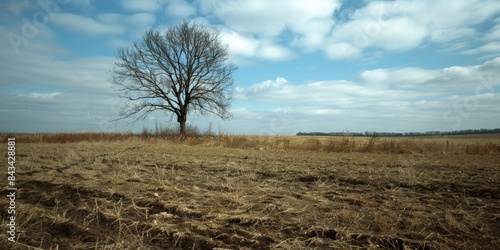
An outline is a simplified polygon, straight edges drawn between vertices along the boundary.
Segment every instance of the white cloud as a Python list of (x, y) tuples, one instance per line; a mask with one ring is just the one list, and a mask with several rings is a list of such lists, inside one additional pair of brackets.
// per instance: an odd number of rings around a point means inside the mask
[(349, 61), (362, 55), (362, 50), (359, 48), (354, 46), (349, 43), (343, 42), (339, 42), (341, 43), (330, 43), (326, 45), (324, 50), (326, 54), (327, 57), (334, 60), (338, 60), (341, 59)]
[(258, 45), (258, 40), (244, 37), (233, 31), (234, 32), (221, 32), (222, 35), (221, 38), (222, 43), (229, 45), (228, 49), (230, 54), (235, 56), (239, 56), (252, 57), (257, 49)]
[(448, 93), (459, 94), (461, 95), (466, 92), (473, 93), (478, 89), (482, 91), (493, 91), (494, 86), (500, 86), (500, 83), (493, 79), (500, 77), (500, 57), (487, 61), (480, 65), (470, 66), (453, 66), (440, 69), (430, 70), (412, 67), (406, 68), (396, 68), (367, 70), (360, 73), (357, 79), (359, 83), (370, 87), (406, 90), (414, 92), (417, 91), (430, 95), (434, 95)]
[(479, 47), (473, 49), (469, 49), (462, 52), (464, 54), (470, 55), (477, 54), (489, 53), (490, 54), (496, 54), (500, 53), (500, 42), (498, 42), (494, 41), (496, 42), (491, 42), (483, 45)]
[(187, 1), (183, 0), (174, 0), (167, 2), (165, 9), (165, 14), (169, 17), (182, 18), (186, 18), (195, 14), (196, 12), (196, 8), (192, 5), (190, 5)]
[(479, 44), (474, 44), (474, 46), (464, 46), (460, 49), (451, 50), (454, 51), (459, 51), (460, 54), (469, 55), (481, 55), (481, 59), (491, 59), (500, 56), (500, 42), (497, 41), (500, 40), (500, 18), (497, 18), (492, 22), (497, 24), (487, 31), (480, 35), (476, 35), (478, 38)]
[[(474, 26), (483, 22), (500, 11), (500, 3), (496, 1), (483, 1), (479, 2), (469, 1), (459, 1), (455, 2), (443, 1), (373, 1), (353, 13), (349, 19), (336, 25), (333, 29), (330, 37), (326, 40), (325, 53), (332, 59), (351, 59), (343, 54), (352, 54), (359, 55), (365, 48), (376, 47), (390, 51), (398, 51), (409, 50), (423, 45), (427, 41), (439, 43), (456, 41), (462, 38), (468, 38), (477, 36), (477, 32)], [(343, 43), (345, 50), (334, 49), (329, 44), (334, 44), (336, 48), (339, 43)], [(493, 28), (490, 37), (497, 37)]]
[[(113, 64), (114, 58), (106, 57), (85, 57), (69, 61), (65, 61), (58, 58), (65, 58), (67, 52), (58, 44), (54, 35), (49, 29), (39, 29), (37, 35), (19, 48), (19, 55), (11, 48), (8, 39), (0, 39), (0, 47), (2, 60), (0, 60), (0, 73), (4, 84), (0, 85), (0, 98), (2, 107), (12, 119), (1, 123), (0, 131), (13, 131), (24, 132), (35, 131), (42, 132), (61, 131), (85, 129), (108, 129), (101, 126), (109, 119), (117, 116), (119, 109), (119, 101), (109, 101), (117, 97), (113, 92), (110, 84), (107, 80), (107, 74)], [(4, 27), (0, 27), (0, 32), (8, 32)]]
[(359, 75), (359, 79), (361, 83), (377, 85), (380, 87), (386, 86), (398, 88), (403, 88), (414, 87), (417, 85), (422, 84), (430, 80), (434, 79), (436, 75), (435, 71), (430, 70), (426, 70), (419, 68), (408, 68), (382, 69), (370, 70), (363, 71)]
[(60, 13), (51, 18), (51, 21), (55, 24), (77, 33), (81, 33), (85, 35), (102, 36), (110, 36), (108, 43), (115, 48), (130, 44), (134, 40), (140, 38), (146, 30), (154, 25), (156, 18), (154, 14), (148, 13), (138, 13), (127, 15), (112, 13), (106, 13), (98, 14), (95, 19), (78, 15), (66, 13)]
[[(500, 68), (500, 57), (498, 57), (491, 60), (484, 62), (481, 66), (480, 64), (477, 68), (480, 70), (486, 71), (495, 72), (496, 69)], [(498, 73), (497, 71), (496, 73)]]
[[(497, 24), (485, 35), (485, 39), (489, 41), (491, 41), (500, 40), (500, 24)], [(500, 18), (496, 19), (499, 20), (500, 20)]]
[(108, 40), (108, 44), (112, 47), (116, 49), (116, 48), (120, 48), (127, 47), (131, 45), (131, 42), (128, 40), (121, 38), (112, 38)]
[(16, 97), (19, 98), (20, 98), (26, 101), (26, 100), (31, 101), (53, 101), (55, 97), (62, 94), (59, 92), (54, 92), (52, 93), (35, 93), (21, 94)]
[(120, 0), (119, 3), (124, 10), (132, 12), (155, 12), (160, 10), (161, 6), (159, 2), (154, 0), (143, 0), (139, 1), (135, 0)]
[(452, 41), (460, 38), (469, 37), (474, 37), (478, 33), (474, 30), (476, 29), (468, 28), (457, 28), (453, 30), (442, 29), (438, 29), (434, 30), (430, 33), (430, 41), (440, 43)]
[[(85, 34), (106, 36), (108, 44), (115, 46), (127, 46), (148, 28), (156, 24), (156, 14), (162, 10), (175, 19), (188, 18), (219, 27), (222, 32), (222, 41), (228, 44), (231, 58), (239, 63), (288, 60), (302, 53), (323, 52), (327, 58), (337, 60), (366, 60), (366, 55), (385, 55), (388, 63), (394, 63), (390, 52), (408, 50), (433, 44), (442, 46), (441, 52), (458, 52), (460, 59), (487, 55), (491, 60), (481, 64), (466, 66), (463, 61), (457, 61), (457, 65), (433, 69), (414, 67), (373, 68), (359, 72), (352, 80), (330, 80), (307, 82), (296, 82), (286, 74), (278, 78), (236, 88), (235, 119), (225, 122), (223, 126), (232, 128), (239, 133), (294, 133), (300, 131), (338, 131), (347, 128), (353, 131), (359, 131), (367, 128), (375, 130), (430, 130), (437, 127), (449, 130), (459, 126), (453, 122), (460, 119), (460, 128), (494, 126), (499, 122), (500, 50), (500, 17), (493, 21), (500, 9), (499, 1), (361, 1), (365, 5), (340, 20), (332, 20), (340, 6), (339, 1), (318, 0), (313, 2), (299, 1), (230, 0), (178, 1), (122, 1), (123, 6), (130, 14), (103, 13), (87, 16), (81, 13), (95, 13), (90, 11), (57, 14), (49, 19), (54, 25)], [(99, 129), (104, 118), (115, 118), (121, 105), (107, 80), (107, 74), (115, 59), (111, 57), (80, 57), (69, 60), (69, 54), (59, 42), (65, 43), (64, 37), (56, 37), (49, 24), (38, 30), (27, 43), (20, 43), (17, 54), (7, 38), (0, 41), (0, 73), (4, 84), (0, 85), (0, 99), (3, 117), (10, 117), (17, 122), (0, 123), (3, 131), (7, 128), (17, 129), (16, 124), (37, 124), (23, 127), (24, 131), (37, 129), (59, 131), (67, 127), (91, 129)], [(9, 15), (28, 15), (35, 8), (24, 6), (0, 6), (9, 8)], [(10, 31), (7, 25), (0, 26), (0, 34), (22, 33), (22, 22), (18, 20)], [(81, 0), (80, 4), (90, 6), (89, 0)], [(316, 61), (317, 57), (312, 56), (303, 59)], [(360, 70), (357, 65), (347, 68)], [(448, 62), (445, 57), (439, 64)], [(194, 17), (198, 11), (204, 14)], [(195, 121), (206, 122), (205, 118)]]
[[(412, 130), (422, 130), (422, 124), (427, 124), (426, 130), (442, 129), (447, 130), (464, 129), (470, 126), (482, 127), (495, 125), (491, 122), (482, 126), (478, 120), (468, 118), (496, 115), (499, 111), (497, 106), (500, 96), (495, 90), (500, 84), (496, 79), (500, 79), (500, 57), (479, 65), (446, 67), (442, 69), (428, 70), (414, 67), (408, 68), (393, 68), (361, 71), (355, 81), (322, 81), (309, 83), (293, 84), (283, 77), (265, 81), (246, 87), (236, 88), (236, 101), (266, 103), (277, 108), (269, 109), (267, 114), (259, 110), (260, 121), (258, 125), (277, 118), (287, 120), (289, 124), (281, 130), (291, 133), (302, 131), (314, 131), (315, 121), (322, 124), (333, 123), (337, 129), (330, 129), (339, 131), (347, 127), (352, 131), (363, 131), (368, 123), (376, 131), (394, 130), (402, 132)], [(250, 104), (243, 106), (247, 112), (258, 112)], [(257, 124), (257, 122), (248, 118), (241, 118), (247, 120), (248, 124)], [(390, 122), (390, 129), (385, 129), (384, 124)], [(323, 128), (318, 131), (325, 131), (324, 126), (317, 126)], [(275, 111), (280, 110), (278, 115)]]
[(135, 27), (146, 27), (154, 24), (156, 19), (155, 15), (148, 13), (137, 13), (127, 17), (127, 23)]
[(271, 41), (267, 40), (260, 40), (253, 38), (244, 36), (232, 31), (223, 30), (221, 33), (221, 42), (228, 45), (228, 51), (233, 62), (240, 64), (248, 63), (248, 60), (263, 60), (261, 59), (276, 61), (289, 59), (293, 57), (293, 52), (287, 48)]
[(299, 23), (294, 24), (291, 30), (297, 33), (294, 38), (290, 43), (292, 46), (302, 48), (307, 52), (311, 52), (323, 46), (325, 39), (331, 31), (334, 24), (333, 20), (331, 20), (327, 14), (322, 17), (316, 18), (312, 18)]
[(55, 24), (66, 28), (72, 31), (76, 32), (80, 32), (91, 35), (120, 35), (124, 34), (127, 30), (123, 27), (118, 25), (111, 25), (96, 21), (91, 18), (86, 17), (78, 15), (67, 13), (60, 13), (53, 16), (50, 20)]
[(375, 46), (381, 47), (387, 50), (393, 50), (397, 51), (406, 50), (417, 47), (422, 41), (427, 34), (427, 30), (423, 27), (415, 24), (406, 18), (396, 18), (385, 21), (383, 25), (386, 25), (381, 30), (380, 35), (376, 35), (373, 39)]
[(34, 9), (36, 6), (31, 5), (28, 1), (3, 1), (0, 3), (0, 7), (5, 10), (13, 14), (17, 17), (21, 17), (24, 11), (28, 10), (29, 9)]
[(393, 96), (410, 98), (412, 93), (396, 90), (388, 90), (383, 88), (363, 86), (356, 82), (340, 81), (325, 81), (306, 84), (292, 85), (284, 78), (279, 77), (274, 80), (269, 80), (255, 84), (247, 88), (236, 88), (236, 98), (242, 100), (250, 100), (260, 102), (290, 105), (294, 110), (300, 107), (304, 108), (318, 107), (329, 108), (337, 110), (340, 107), (347, 109), (358, 106), (363, 106), (373, 100), (377, 100), (380, 98)]
[[(156, 20), (156, 15), (149, 13), (138, 13), (127, 15), (112, 13), (105, 13), (97, 15), (97, 19), (98, 21), (106, 24), (116, 26), (125, 29), (132, 41), (141, 37), (144, 33), (144, 31), (153, 26)], [(120, 38), (114, 37), (112, 43), (113, 43), (124, 38)]]
[[(500, 8), (500, 2), (494, 0), (478, 1), (456, 1), (452, 2), (444, 0), (434, 1), (426, 0), (428, 1), (412, 1), (410, 11), (406, 12), (415, 21), (423, 25), (427, 25), (429, 29), (436, 29), (440, 28), (445, 29), (451, 29), (463, 27), (469, 27), (483, 22), (492, 16), (497, 14)], [(442, 14), (446, 12), (446, 16)]]
[(258, 49), (257, 53), (257, 57), (260, 58), (275, 61), (287, 60), (293, 57), (293, 54), (289, 49), (279, 45), (266, 41), (265, 41), (261, 43), (261, 47)]
[(245, 88), (237, 87), (236, 90), (237, 93), (242, 94), (240, 98), (245, 99), (247, 99), (245, 94), (257, 94), (269, 91), (276, 90), (281, 90), (287, 86), (288, 82), (285, 78), (281, 77), (278, 77), (274, 80), (267, 80), (263, 82), (255, 84), (248, 88)]
[(398, 51), (411, 49), (419, 45), (427, 35), (427, 31), (425, 27), (420, 25), (407, 17), (396, 15), (396, 13), (392, 13), (388, 16), (382, 16), (388, 19), (380, 19), (368, 13), (373, 12), (372, 8), (377, 7), (377, 3), (372, 2), (367, 7), (356, 12), (351, 20), (345, 23), (340, 24), (335, 27), (332, 32), (329, 43), (347, 43), (356, 48), (361, 49), (369, 47), (378, 47), (387, 50)]
[(285, 1), (246, 0), (244, 1), (206, 1), (200, 2), (202, 12), (209, 13), (213, 13), (221, 20), (232, 30), (239, 33), (248, 34), (252, 34), (260, 38), (267, 39), (276, 37), (286, 30), (292, 31), (293, 35), (292, 45), (303, 47), (310, 50), (321, 46), (323, 40), (330, 30), (333, 25), (331, 18), (334, 10), (340, 7), (339, 1), (333, 0), (320, 0), (311, 2), (307, 2), (299, 0)]
[[(274, 45), (263, 51), (282, 51), (274, 56), (265, 59), (286, 60), (294, 57), (283, 47), (278, 50), (271, 48), (286, 45), (308, 52), (323, 51), (328, 59), (345, 60), (362, 59), (366, 49), (374, 48), (389, 51), (405, 51), (428, 45), (428, 43), (446, 43), (447, 50), (463, 48), (469, 46), (460, 39), (477, 37), (478, 33), (476, 25), (483, 23), (500, 11), (500, 2), (491, 0), (478, 2), (470, 1), (449, 2), (444, 0), (436, 1), (368, 1), (366, 5), (351, 12), (348, 18), (333, 20), (334, 12), (342, 7), (340, 1), (332, 0), (324, 0), (308, 2), (298, 0), (288, 1), (283, 0), (277, 1), (251, 0), (236, 1), (232, 0), (212, 1), (197, 1), (198, 8), (211, 20), (215, 18), (223, 22), (228, 35), (227, 40), (233, 40), (236, 44), (233, 49), (234, 54), (250, 54), (260, 56), (267, 55), (258, 52), (258, 48), (266, 43)], [(497, 28), (493, 28), (487, 36), (490, 41), (495, 41)], [(242, 49), (240, 45), (244, 43), (250, 45), (249, 49)]]

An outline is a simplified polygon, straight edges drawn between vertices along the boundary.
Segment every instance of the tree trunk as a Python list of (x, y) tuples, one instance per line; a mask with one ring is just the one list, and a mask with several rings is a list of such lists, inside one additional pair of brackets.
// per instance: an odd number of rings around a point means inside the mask
[(186, 135), (186, 121), (181, 121), (180, 124), (180, 133), (181, 137), (185, 137)]
[(186, 122), (187, 118), (185, 114), (184, 116), (182, 116), (178, 117), (177, 121), (179, 122), (179, 127), (180, 131), (179, 132), (181, 137), (185, 137), (186, 135)]

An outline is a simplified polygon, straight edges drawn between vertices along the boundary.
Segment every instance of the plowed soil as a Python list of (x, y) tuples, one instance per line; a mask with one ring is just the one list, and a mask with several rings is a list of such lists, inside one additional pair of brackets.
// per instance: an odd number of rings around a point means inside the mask
[[(17, 244), (7, 241), (7, 229), (0, 235), (0, 244), (11, 249), (302, 249), (500, 249), (500, 155), (424, 154), (329, 153), (285, 150), (234, 149), (200, 145), (196, 146), (172, 144), (167, 141), (131, 139), (127, 141), (64, 143), (20, 143), (16, 145), (16, 177), (18, 190), (16, 200)], [(6, 215), (8, 206), (7, 191), (3, 188), (0, 200), (1, 212)], [(2, 216), (2, 224), (7, 225), (7, 216)], [(6, 165), (6, 153), (1, 162)]]

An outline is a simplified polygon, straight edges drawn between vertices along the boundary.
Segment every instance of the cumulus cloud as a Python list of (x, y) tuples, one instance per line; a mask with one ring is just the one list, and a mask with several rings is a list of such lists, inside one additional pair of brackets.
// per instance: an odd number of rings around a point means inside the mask
[[(328, 58), (335, 60), (349, 60), (358, 59), (363, 56), (366, 49), (375, 48), (390, 51), (406, 51), (422, 46), (429, 42), (436, 43), (447, 43), (447, 47), (454, 46), (460, 39), (477, 36), (476, 25), (485, 21), (500, 10), (500, 4), (495, 1), (466, 1), (450, 3), (446, 1), (375, 1), (369, 2), (352, 12), (347, 18), (335, 19), (334, 14), (342, 7), (341, 1), (325, 0), (317, 1), (313, 3), (301, 1), (239, 1), (226, 0), (222, 1), (198, 1), (198, 6), (203, 13), (211, 15), (221, 21), (227, 26), (226, 39), (234, 43), (233, 50), (236, 54), (247, 55), (251, 54), (262, 59), (274, 59), (279, 58), (283, 60), (294, 58), (288, 53), (284, 53), (286, 48), (278, 50), (268, 47), (263, 51), (274, 51), (276, 56), (264, 57), (270, 53), (258, 53), (258, 44), (262, 41), (271, 41), (278, 46), (286, 45), (308, 52), (322, 50)], [(497, 36), (494, 28), (488, 36), (490, 40)], [(492, 43), (485, 48), (477, 49), (481, 51), (494, 49)], [(248, 48), (242, 49), (241, 44), (247, 44)], [(441, 13), (448, 13), (444, 17)]]
[(191, 5), (187, 1), (183, 0), (173, 0), (175, 1), (171, 1), (167, 2), (167, 4), (165, 8), (165, 14), (169, 17), (182, 18), (186, 18), (195, 14), (196, 10), (195, 6)]
[[(110, 25), (121, 27), (126, 30), (128, 35), (131, 40), (137, 39), (143, 35), (145, 30), (152, 27), (156, 20), (156, 15), (149, 13), (138, 13), (127, 15), (112, 13), (105, 13), (97, 15), (97, 20), (103, 23)], [(123, 40), (123, 37), (112, 37), (112, 44), (119, 44), (118, 41)]]
[(125, 27), (119, 25), (115, 25), (107, 24), (97, 21), (91, 18), (69, 13), (60, 13), (55, 15), (50, 19), (52, 23), (60, 26), (75, 32), (79, 32), (84, 33), (90, 35), (123, 35), (126, 31)]
[[(408, 50), (424, 45), (427, 41), (438, 43), (451, 42), (464, 38), (476, 37), (477, 32), (474, 26), (487, 20), (500, 11), (500, 4), (496, 1), (483, 1), (479, 2), (469, 1), (454, 2), (444, 1), (373, 1), (356, 10), (347, 20), (343, 20), (334, 27), (329, 37), (325, 41), (325, 52), (331, 59), (350, 59), (360, 55), (366, 48), (374, 47), (389, 51), (401, 51)], [(492, 31), (490, 36), (494, 38), (496, 33)], [(441, 13), (447, 13), (444, 17)]]
[(262, 41), (261, 46), (257, 51), (257, 57), (269, 60), (276, 61), (285, 60), (289, 59), (293, 57), (293, 53), (287, 48), (283, 46), (267, 41)]
[[(174, 6), (179, 5), (179, 13), (187, 11), (185, 15), (192, 14), (194, 5), (213, 23), (223, 22), (225, 31), (225, 41), (230, 43), (232, 54), (266, 60), (288, 60), (294, 58), (289, 48), (299, 49), (307, 53), (320, 50), (331, 60), (349, 60), (363, 59), (367, 50), (373, 48), (385, 51), (405, 51), (424, 46), (429, 43), (446, 44), (447, 51), (456, 51), (471, 44), (464, 44), (462, 39), (476, 37), (478, 33), (476, 25), (480, 24), (493, 17), (500, 9), (500, 3), (494, 0), (477, 2), (471, 1), (451, 2), (442, 0), (438, 1), (371, 1), (364, 3), (356, 9), (341, 17), (339, 12), (347, 3), (334, 0), (325, 0), (306, 2), (298, 0), (283, 1), (246, 0), (242, 1), (226, 0), (219, 1), (207, 0), (188, 5), (181, 1), (173, 1), (170, 5)], [(467, 53), (484, 53), (496, 49), (496, 44), (483, 44), (484, 48), (471, 49)], [(496, 41), (498, 27), (493, 27), (485, 39), (491, 42)], [(249, 46), (242, 49), (242, 45)]]
[(414, 87), (417, 85), (425, 83), (432, 79), (436, 77), (435, 71), (430, 70), (426, 70), (419, 68), (409, 67), (411, 68), (380, 69), (372, 70), (368, 70), (364, 71), (359, 74), (358, 78), (360, 82), (372, 85), (376, 85), (380, 87), (384, 86), (398, 88), (405, 88)]
[(326, 54), (327, 58), (329, 58), (335, 60), (344, 60), (349, 61), (353, 59), (358, 58), (362, 55), (362, 49), (359, 48), (354, 46), (349, 43), (343, 42), (339, 42), (335, 43), (330, 43), (325, 46), (324, 51)]
[(376, 47), (383, 48), (387, 50), (406, 50), (414, 47), (420, 44), (427, 34), (427, 30), (422, 26), (416, 23), (408, 17), (400, 14), (402, 6), (395, 7), (395, 2), (385, 4), (372, 2), (365, 7), (356, 11), (350, 20), (335, 26), (327, 42), (338, 43), (342, 42), (347, 43), (358, 49), (363, 49), (369, 47)]
[(440, 43), (452, 41), (460, 38), (469, 37), (473, 37), (478, 34), (477, 33), (475, 29), (469, 28), (457, 28), (453, 30), (439, 29), (437, 29), (431, 32), (429, 40), (435, 42)]
[(488, 54), (491, 56), (500, 54), (500, 42), (492, 42), (485, 44), (476, 48), (466, 50), (461, 53), (468, 55), (483, 54)]
[(493, 79), (500, 77), (500, 74), (496, 71), (500, 68), (500, 57), (487, 61), (480, 65), (466, 66), (452, 66), (439, 69), (431, 70), (413, 67), (403, 68), (390, 68), (384, 69), (366, 70), (360, 73), (357, 78), (357, 82), (364, 85), (370, 86), (375, 86), (378, 88), (384, 88), (408, 90), (414, 92), (419, 89), (422, 93), (430, 94), (457, 93), (463, 94), (464, 92), (473, 93), (478, 89), (486, 89), (492, 93), (494, 90), (494, 86), (499, 86), (500, 82)]
[(411, 98), (411, 93), (407, 93), (399, 90), (389, 90), (382, 88), (371, 88), (355, 82), (345, 81), (325, 81), (295, 85), (290, 83), (285, 78), (279, 77), (274, 80), (269, 80), (255, 84), (247, 88), (236, 88), (236, 98), (243, 100), (249, 100), (286, 105), (291, 105), (295, 109), (301, 106), (309, 107), (309, 106), (326, 108), (327, 107), (337, 110), (339, 107), (350, 108), (357, 106), (363, 106), (371, 100), (382, 98), (385, 96), (403, 96), (407, 98)]
[(485, 38), (487, 41), (491, 41), (500, 40), (500, 17), (496, 19), (496, 23), (498, 23), (493, 27), (486, 33)]
[[(496, 125), (500, 119), (499, 104), (500, 54), (500, 18), (496, 17), (500, 9), (500, 1), (357, 1), (356, 8), (343, 13), (337, 13), (342, 8), (348, 9), (351, 2), (332, 0), (305, 1), (223, 0), (184, 1), (178, 0), (120, 1), (120, 6), (129, 13), (96, 13), (89, 10), (78, 14), (66, 12), (49, 17), (50, 23), (84, 35), (103, 36), (111, 46), (126, 46), (143, 34), (144, 30), (153, 26), (163, 31), (167, 23), (155, 26), (157, 16), (161, 10), (171, 20), (187, 18), (220, 28), (222, 42), (228, 44), (231, 60), (240, 64), (290, 60), (305, 54), (304, 60), (318, 60), (315, 54), (308, 58), (308, 53), (323, 53), (327, 59), (365, 62), (368, 55), (385, 55), (434, 45), (441, 46), (440, 53), (455, 53), (465, 59), (476, 57), (489, 60), (477, 65), (464, 65), (463, 61), (445, 67), (430, 69), (419, 67), (373, 67), (369, 70), (363, 70), (350, 79), (332, 79), (322, 74), (322, 81), (296, 82), (291, 73), (277, 73), (280, 77), (271, 77), (248, 86), (242, 85), (235, 90), (234, 119), (223, 123), (225, 127), (235, 129), (227, 132), (246, 133), (295, 133), (299, 131), (319, 131), (348, 129), (361, 132), (368, 124), (371, 129), (383, 131), (387, 124), (405, 131), (412, 130), (431, 130), (437, 127), (447, 130), (471, 127), (488, 127)], [(37, 121), (42, 129), (58, 131), (76, 121), (78, 128), (99, 129), (103, 121), (116, 116), (121, 104), (107, 81), (107, 74), (115, 58), (102, 56), (69, 59), (69, 53), (62, 45), (64, 38), (53, 33), (51, 24), (39, 29), (28, 41), (14, 46), (9, 39), (0, 40), (0, 71), (4, 84), (0, 86), (3, 117), (12, 117), (20, 124), (29, 124), (30, 119)], [(38, 11), (34, 6), (0, 4), (11, 15), (29, 16), (28, 12)], [(0, 27), (1, 34), (23, 34), (19, 27), (9, 29), (8, 24)], [(18, 129), (14, 122), (2, 120), (2, 128)], [(79, 6), (90, 6), (90, 0), (81, 0)], [(196, 123), (200, 124), (212, 118), (197, 118)]]
[(295, 55), (291, 50), (281, 45), (270, 40), (257, 39), (255, 38), (244, 36), (233, 31), (223, 30), (221, 33), (221, 42), (228, 45), (228, 51), (232, 61), (239, 64), (243, 64), (253, 60), (266, 60), (277, 61), (286, 60), (291, 58)]
[(73, 32), (93, 36), (102, 36), (108, 38), (108, 44), (115, 48), (130, 44), (134, 40), (139, 39), (144, 33), (145, 30), (153, 26), (156, 20), (156, 15), (149, 13), (136, 13), (127, 15), (112, 13), (105, 13), (99, 14), (94, 18), (86, 17), (79, 15), (64, 13), (60, 13), (50, 19), (52, 23), (65, 28)]
[[(121, 102), (112, 91), (111, 85), (107, 80), (107, 75), (113, 64), (114, 58), (108, 57), (87, 57), (71, 60), (64, 60), (66, 52), (56, 40), (53, 33), (48, 29), (40, 29), (36, 36), (19, 48), (18, 54), (11, 48), (8, 40), (4, 39), (0, 40), (1, 57), (0, 64), (0, 73), (5, 84), (0, 85), (0, 97), (2, 109), (1, 131), (11, 131), (26, 132), (31, 131), (46, 132), (65, 131), (69, 128), (73, 131), (89, 130), (114, 131), (108, 120), (118, 115)], [(0, 27), (0, 32), (7, 32), (4, 27)]]
[[(291, 124), (287, 130), (296, 132), (301, 129), (299, 125), (312, 130), (300, 119), (325, 122), (335, 122), (337, 128), (341, 130), (343, 125), (353, 130), (364, 128), (361, 124), (346, 123), (342, 121), (354, 121), (375, 126), (377, 130), (384, 131), (383, 124), (379, 119), (389, 119), (392, 128), (396, 124), (401, 127), (401, 132), (418, 127), (406, 121), (418, 121), (422, 124), (428, 124), (427, 129), (431, 130), (439, 128), (446, 130), (465, 128), (472, 125), (482, 127), (477, 121), (469, 118), (487, 113), (491, 116), (499, 117), (495, 103), (500, 101), (500, 95), (496, 91), (500, 86), (500, 82), (494, 79), (500, 78), (500, 57), (480, 65), (462, 66), (456, 66), (433, 70), (428, 70), (414, 67), (406, 68), (394, 68), (367, 70), (359, 73), (355, 81), (333, 80), (294, 84), (282, 77), (257, 83), (247, 87), (237, 87), (236, 92), (236, 100), (243, 101), (250, 100), (274, 105), (281, 109), (279, 116), (288, 120)], [(273, 116), (274, 111), (269, 111), (268, 119)], [(488, 125), (495, 126), (492, 122)]]
[[(402, 10), (413, 18), (413, 20), (424, 25), (428, 25), (430, 29), (440, 28), (447, 29), (452, 29), (458, 27), (469, 27), (481, 23), (497, 14), (500, 7), (499, 1), (489, 0), (477, 2), (471, 1), (459, 1), (451, 3), (445, 0), (441, 0), (439, 1), (411, 1), (411, 5), (407, 11)], [(444, 17), (443, 13), (448, 13)]]
[(121, 5), (124, 10), (132, 12), (155, 12), (160, 10), (161, 6), (159, 2), (154, 0), (143, 0), (139, 1), (133, 0), (120, 0), (119, 3)]
[(156, 18), (153, 14), (147, 13), (139, 13), (128, 16), (126, 19), (125, 19), (127, 23), (135, 26), (144, 27), (151, 25), (155, 23)]
[(279, 77), (274, 80), (267, 80), (263, 82), (259, 83), (253, 85), (248, 88), (237, 87), (236, 92), (241, 95), (240, 96), (241, 99), (248, 99), (247, 96), (249, 94), (255, 95), (256, 94), (269, 92), (273, 90), (280, 90), (287, 86), (288, 85), (288, 81), (284, 78), (283, 77)]
[[(257, 40), (276, 40), (287, 30), (291, 35), (288, 42), (293, 46), (303, 48), (309, 51), (312, 51), (322, 46), (325, 38), (334, 24), (331, 19), (334, 10), (340, 7), (339, 1), (325, 0), (310, 2), (306, 2), (298, 0), (290, 1), (266, 1), (262, 0), (254, 1), (247, 0), (235, 2), (231, 1), (206, 1), (200, 2), (200, 10), (205, 13), (212, 14), (220, 20), (222, 20), (230, 31), (247, 36)], [(290, 58), (288, 53), (284, 53), (283, 49), (277, 50), (272, 48), (273, 54), (278, 54), (280, 58)], [(262, 57), (268, 55), (268, 53), (261, 53)], [(272, 50), (268, 46), (265, 51)], [(276, 58), (273, 55), (271, 59)]]
[(247, 57), (252, 57), (257, 49), (258, 45), (258, 41), (259, 40), (245, 37), (233, 31), (227, 31), (222, 33), (221, 37), (222, 43), (229, 45), (228, 49), (230, 54), (237, 56), (239, 55)]

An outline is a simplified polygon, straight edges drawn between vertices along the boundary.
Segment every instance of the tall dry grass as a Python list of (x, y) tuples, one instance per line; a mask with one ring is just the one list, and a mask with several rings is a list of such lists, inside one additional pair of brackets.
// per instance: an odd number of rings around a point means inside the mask
[(195, 128), (189, 128), (187, 137), (180, 137), (175, 130), (164, 129), (151, 131), (146, 129), (141, 134), (125, 133), (85, 133), (21, 134), (6, 134), (0, 135), (5, 143), (9, 137), (15, 137), (18, 143), (70, 143), (86, 141), (116, 141), (133, 139), (150, 141), (156, 143), (160, 140), (169, 143), (176, 143), (188, 145), (200, 145), (218, 147), (265, 150), (289, 150), (335, 152), (358, 152), (403, 154), (426, 153), (455, 154), (500, 154), (500, 139), (480, 139), (426, 138), (411, 138), (403, 137), (397, 138), (391, 137), (387, 138), (373, 137), (357, 137), (343, 136), (339, 137), (287, 136), (261, 136), (231, 135), (227, 134), (217, 135), (205, 132), (201, 133)]
[(1, 134), (2, 141), (6, 141), (7, 139), (12, 137), (16, 138), (16, 142), (21, 143), (40, 143), (44, 142), (49, 143), (70, 143), (86, 141), (111, 141), (124, 140), (136, 136), (135, 134), (131, 133), (115, 133), (93, 132), (85, 132), (81, 133), (47, 133), (25, 134), (17, 134), (13, 133), (5, 134)]

